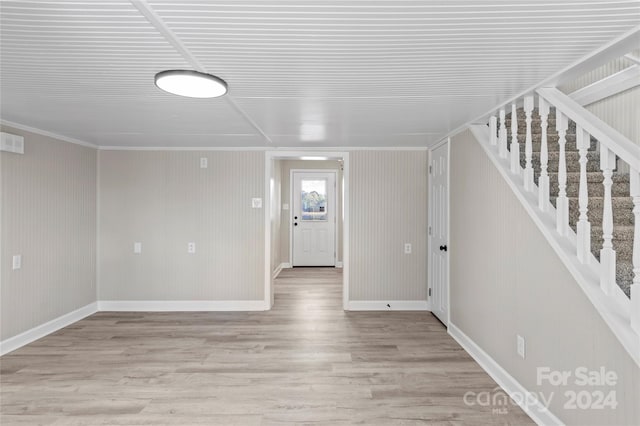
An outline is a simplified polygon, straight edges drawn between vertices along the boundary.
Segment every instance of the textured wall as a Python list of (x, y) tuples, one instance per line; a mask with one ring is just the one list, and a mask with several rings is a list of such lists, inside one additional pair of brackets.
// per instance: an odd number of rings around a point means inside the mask
[[(466, 131), (453, 138), (451, 148), (451, 212), (450, 261), (451, 321), (530, 391), (542, 392), (547, 396), (554, 392), (551, 411), (567, 424), (640, 424), (640, 371), (602, 319), (531, 219), (470, 132)], [(615, 389), (619, 405), (616, 410), (567, 410), (562, 408), (567, 400), (563, 393), (568, 389), (578, 391), (595, 389), (574, 386), (564, 387), (537, 386), (535, 370), (539, 367), (572, 371), (581, 366), (596, 370), (602, 366), (617, 373), (619, 380)], [(516, 355), (516, 334), (526, 338), (526, 360)]]
[(336, 215), (338, 229), (337, 230), (338, 249), (337, 252), (337, 260), (342, 262), (342, 246), (343, 242), (342, 223), (342, 217), (341, 213), (342, 209), (342, 166), (340, 162), (336, 160), (282, 160), (281, 163), (282, 184), (281, 189), (281, 203), (289, 204), (290, 210), (281, 210), (280, 241), (280, 262), (286, 263), (290, 263), (290, 232), (291, 216), (290, 214), (292, 206), (290, 196), (291, 189), (290, 172), (293, 169), (333, 169), (338, 170), (337, 181), (336, 179), (337, 189), (338, 209)]
[[(350, 209), (350, 299), (354, 301), (363, 300), (427, 300), (427, 151), (352, 151), (350, 155), (349, 203)], [(412, 243), (413, 253), (405, 256), (403, 249), (404, 243)]]
[[(1, 275), (1, 327), (0, 338), (4, 340), (96, 301), (95, 272), (96, 254), (96, 150), (4, 126), (2, 131), (25, 136), (25, 155), (0, 152), (1, 220), (0, 257), (2, 262)], [(22, 254), (22, 269), (13, 271), (10, 265), (14, 254)]]
[[(98, 300), (264, 300), (264, 209), (251, 209), (251, 197), (264, 198), (264, 153), (251, 151), (238, 152), (216, 151), (197, 152), (155, 151), (100, 151), (99, 156), (100, 219)], [(133, 254), (132, 246), (135, 241), (141, 241), (144, 249), (140, 255)], [(187, 242), (196, 242), (196, 254), (187, 254)], [(200, 157), (208, 157), (208, 168), (200, 169)]]

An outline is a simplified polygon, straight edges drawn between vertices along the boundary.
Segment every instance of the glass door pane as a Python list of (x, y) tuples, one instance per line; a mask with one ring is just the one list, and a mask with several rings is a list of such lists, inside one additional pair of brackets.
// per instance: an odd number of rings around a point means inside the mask
[(301, 213), (303, 221), (327, 221), (327, 180), (315, 178), (313, 179), (301, 179)]

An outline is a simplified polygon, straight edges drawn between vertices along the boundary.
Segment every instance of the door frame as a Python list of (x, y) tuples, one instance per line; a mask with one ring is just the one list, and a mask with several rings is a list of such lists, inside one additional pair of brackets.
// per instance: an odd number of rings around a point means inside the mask
[[(447, 137), (430, 147), (428, 153), (428, 169), (431, 165), (434, 150), (445, 145), (447, 146), (447, 161), (448, 159), (446, 182), (447, 180), (447, 199), (446, 206), (448, 215), (447, 226), (447, 236), (450, 240), (450, 192), (451, 172), (450, 167), (451, 161), (450, 157), (451, 151), (451, 138)], [(451, 306), (450, 268), (451, 248), (448, 246), (448, 255), (446, 259), (447, 279), (446, 285), (447, 291), (447, 329), (451, 321)], [(432, 262), (431, 262), (433, 246), (432, 243), (432, 233), (428, 231), (427, 246), (427, 292), (433, 288), (431, 276)], [(428, 229), (431, 230), (433, 218), (433, 206), (429, 201), (428, 208)], [(431, 172), (428, 170), (428, 188), (429, 194), (431, 194), (432, 187)], [(431, 297), (428, 292), (428, 308), (431, 312), (433, 309)]]
[[(294, 173), (330, 173), (334, 174), (335, 187), (333, 193), (333, 205), (337, 207), (338, 193), (338, 169), (291, 169), (289, 179), (290, 186), (289, 195), (289, 200), (290, 212), (293, 208), (293, 193), (294, 186), (293, 177)], [(339, 233), (338, 230), (339, 222), (338, 218), (340, 213), (336, 208), (334, 215), (335, 219), (334, 226), (334, 267), (338, 267), (338, 260), (337, 256), (338, 252), (338, 237)], [(289, 222), (289, 264), (293, 267), (293, 227), (291, 219)]]
[[(265, 151), (265, 169), (264, 196), (265, 200), (263, 208), (264, 212), (265, 235), (264, 240), (264, 294), (265, 310), (269, 310), (273, 307), (274, 298), (271, 265), (271, 226), (272, 190), (271, 185), (275, 160), (295, 160), (304, 157), (311, 156), (343, 161), (342, 222), (342, 233), (343, 291), (343, 309), (348, 311), (349, 297), (349, 238), (350, 234), (349, 219), (349, 153), (342, 151), (301, 150), (297, 151), (273, 151)], [(324, 169), (329, 172), (332, 169)]]

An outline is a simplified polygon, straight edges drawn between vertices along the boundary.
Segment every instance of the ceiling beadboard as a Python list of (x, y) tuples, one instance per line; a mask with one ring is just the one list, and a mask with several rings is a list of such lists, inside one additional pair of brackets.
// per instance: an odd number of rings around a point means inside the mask
[[(538, 2), (511, 0), (475, 1), (396, 0), (304, 1), (283, 0), (185, 1), (4, 1), (0, 2), (1, 118), (103, 146), (425, 146), (494, 106), (551, 75), (637, 26), (640, 21), (640, 1), (619, 1), (549, 0)], [(229, 96), (217, 99), (183, 99), (163, 93), (154, 86), (153, 77), (159, 70), (196, 67), (224, 78), (230, 86)]]

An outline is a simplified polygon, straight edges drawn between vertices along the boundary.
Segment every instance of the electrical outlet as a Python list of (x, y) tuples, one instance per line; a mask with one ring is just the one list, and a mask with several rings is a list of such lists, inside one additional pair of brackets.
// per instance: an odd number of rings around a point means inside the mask
[(14, 255), (12, 259), (12, 268), (13, 270), (17, 270), (21, 269), (21, 255)]
[(411, 254), (412, 252), (412, 245), (409, 243), (405, 243), (404, 246), (404, 253), (407, 254)]
[(525, 359), (525, 340), (523, 336), (517, 335), (517, 354), (523, 359)]
[(189, 254), (195, 254), (196, 252), (196, 246), (195, 242), (190, 242), (189, 241), (187, 250)]
[(134, 254), (140, 254), (142, 251), (142, 246), (141, 242), (134, 242), (133, 250)]
[(202, 169), (208, 168), (208, 159), (209, 158), (204, 157), (200, 158), (200, 168), (204, 168)]

